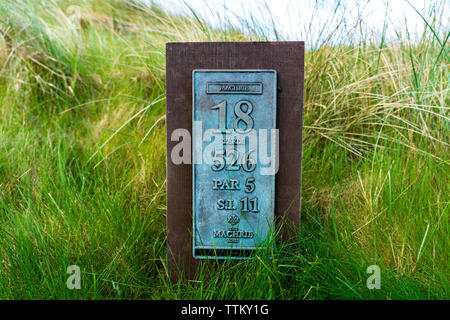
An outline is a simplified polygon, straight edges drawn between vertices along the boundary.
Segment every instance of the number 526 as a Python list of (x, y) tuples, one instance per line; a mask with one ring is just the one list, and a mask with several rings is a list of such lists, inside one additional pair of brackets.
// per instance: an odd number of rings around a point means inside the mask
[[(242, 157), (237, 150), (229, 149), (226, 153), (226, 157), (224, 150), (216, 150), (215, 154), (213, 158), (214, 165), (211, 167), (213, 171), (220, 171), (224, 169), (228, 171), (238, 171), (241, 166), (243, 170), (247, 172), (252, 172), (256, 167), (256, 163), (251, 157), (250, 159), (250, 154), (256, 150), (254, 149), (250, 150), (242, 154)], [(227, 159), (229, 159), (227, 166)]]

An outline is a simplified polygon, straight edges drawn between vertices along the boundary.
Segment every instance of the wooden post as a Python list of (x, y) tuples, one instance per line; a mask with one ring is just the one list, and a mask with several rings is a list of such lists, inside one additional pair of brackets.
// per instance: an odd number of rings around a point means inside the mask
[(275, 209), (276, 223), (286, 223), (283, 232), (283, 241), (289, 241), (298, 231), (300, 224), (301, 185), (302, 135), (303, 112), (304, 42), (204, 42), (200, 43), (167, 43), (166, 48), (166, 98), (167, 180), (167, 259), (172, 282), (178, 281), (180, 276), (191, 280), (197, 271), (198, 261), (192, 257), (192, 164), (174, 164), (170, 157), (172, 149), (179, 141), (170, 141), (173, 130), (181, 128), (186, 129), (192, 134), (192, 70), (197, 69), (273, 69), (278, 73), (277, 126), (279, 133), (279, 170), (276, 176), (275, 189)]

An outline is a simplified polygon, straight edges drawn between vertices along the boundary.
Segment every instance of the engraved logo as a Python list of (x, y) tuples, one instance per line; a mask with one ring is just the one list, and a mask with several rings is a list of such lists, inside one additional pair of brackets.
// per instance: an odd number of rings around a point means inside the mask
[(230, 225), (235, 225), (239, 223), (240, 219), (238, 215), (234, 214), (229, 214), (231, 215), (228, 215), (227, 219), (228, 223), (232, 224)]
[(262, 83), (242, 83), (220, 82), (208, 82), (206, 88), (206, 93), (209, 94), (262, 94), (263, 92)]
[(254, 233), (251, 231), (241, 231), (236, 228), (231, 227), (229, 230), (214, 230), (213, 233), (213, 237), (216, 238), (222, 238), (226, 239), (227, 242), (232, 243), (238, 243), (240, 238), (241, 239), (250, 239), (254, 238)]

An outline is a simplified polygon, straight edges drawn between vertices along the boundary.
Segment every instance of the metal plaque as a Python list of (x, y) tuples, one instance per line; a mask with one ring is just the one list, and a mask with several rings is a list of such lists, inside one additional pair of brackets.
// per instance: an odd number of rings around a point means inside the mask
[(275, 196), (275, 183), (277, 143), (276, 118), (276, 100), (277, 76), (275, 70), (193, 70), (193, 253), (195, 258), (246, 258), (255, 250), (272, 245)]

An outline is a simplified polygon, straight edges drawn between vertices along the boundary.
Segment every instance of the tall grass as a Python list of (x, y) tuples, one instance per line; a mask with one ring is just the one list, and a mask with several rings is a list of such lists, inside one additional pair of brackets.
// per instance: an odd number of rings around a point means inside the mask
[[(297, 246), (277, 245), (270, 260), (264, 256), (248, 261), (228, 261), (217, 265), (218, 272), (210, 273), (207, 261), (197, 280), (173, 285), (167, 281), (165, 251), (165, 42), (170, 41), (255, 41), (268, 39), (263, 28), (250, 27), (245, 33), (224, 22), (221, 28), (212, 28), (196, 14), (175, 16), (134, 1), (53, 0), (37, 1), (1, 1), (0, 15), (0, 298), (24, 298), (132, 298), (320, 299), (325, 298), (371, 299), (448, 299), (449, 124), (448, 23), (440, 13), (445, 3), (435, 5), (423, 17), (425, 31), (418, 41), (412, 41), (405, 30), (399, 30), (397, 41), (366, 38), (362, 32), (358, 41), (337, 41), (346, 23), (337, 23), (327, 36), (306, 51), (302, 224), (302, 233)], [(79, 265), (82, 272), (82, 290), (67, 290), (67, 266)], [(379, 264), (382, 274), (381, 290), (368, 290), (366, 267)]]

